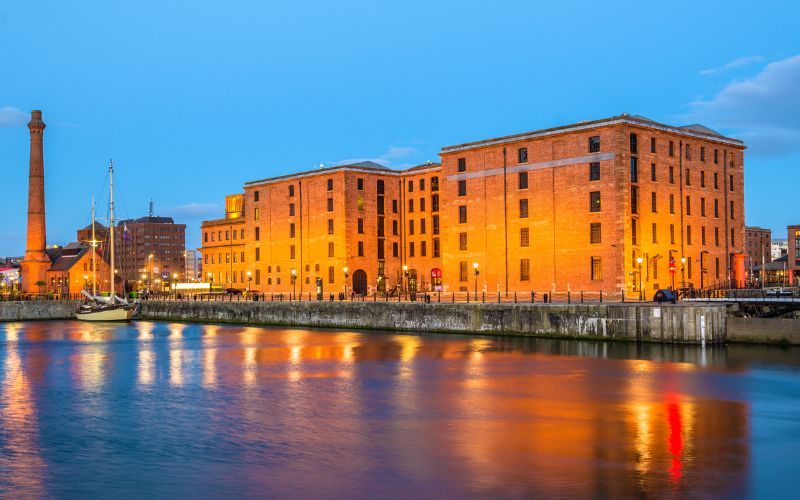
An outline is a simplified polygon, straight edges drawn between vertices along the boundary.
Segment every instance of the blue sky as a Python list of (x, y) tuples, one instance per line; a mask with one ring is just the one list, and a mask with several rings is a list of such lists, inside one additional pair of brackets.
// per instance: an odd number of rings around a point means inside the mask
[(121, 217), (144, 216), (151, 197), (159, 215), (170, 215), (189, 226), (188, 244), (197, 247), (200, 219), (221, 217), (223, 195), (240, 191), (245, 181), (353, 159), (372, 159), (396, 167), (434, 161), (441, 146), (629, 112), (677, 125), (698, 122), (746, 141), (746, 223), (772, 228), (774, 237), (785, 237), (786, 224), (800, 222), (797, 200), (800, 158), (800, 2), (776, 0), (767, 8), (752, 2), (663, 2), (652, 8), (641, 2), (597, 2), (349, 1), (329, 2), (203, 1), (69, 2), (44, 0), (37, 2), (5, 2), (0, 9), (0, 168), (6, 211), (0, 234), (0, 256), (24, 253), (29, 132), (25, 127), (30, 108), (44, 112), (49, 244), (74, 240), (74, 229), (88, 223), (90, 196), (101, 194), (108, 159), (115, 159)]

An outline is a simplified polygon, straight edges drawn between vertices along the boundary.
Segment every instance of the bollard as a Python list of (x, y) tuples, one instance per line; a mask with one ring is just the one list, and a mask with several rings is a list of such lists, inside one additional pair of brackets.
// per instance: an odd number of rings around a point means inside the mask
[(625, 301), (624, 288), (621, 292), (621, 302), (623, 302), (624, 304)]
[(535, 303), (535, 291), (532, 291), (531, 294), (531, 303)]
[(571, 291), (568, 291), (567, 294), (568, 300), (568, 304), (571, 304)]
[(484, 303), (485, 301), (485, 292), (482, 292), (481, 295), (481, 302)]
[(548, 303), (549, 297), (550, 296), (546, 293), (544, 293), (543, 296), (543, 301), (544, 303)]
[(439, 291), (441, 290), (437, 291), (437, 302), (441, 302), (441, 291)]
[(603, 292), (601, 288), (599, 296), (600, 303), (603, 303)]
[(514, 295), (514, 303), (517, 303), (517, 293), (515, 290)]
[(580, 296), (580, 303), (584, 303), (584, 293), (581, 289)]
[(498, 305), (501, 301), (501, 295), (499, 291), (497, 293), (497, 299)]
[(455, 292), (451, 292), (451, 298), (453, 303), (455, 303)]
[(470, 301), (470, 295), (468, 291), (466, 294), (466, 302), (469, 303)]

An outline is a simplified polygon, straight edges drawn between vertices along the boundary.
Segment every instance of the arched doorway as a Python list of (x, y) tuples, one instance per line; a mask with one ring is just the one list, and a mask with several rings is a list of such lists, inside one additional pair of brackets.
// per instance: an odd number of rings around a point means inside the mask
[(364, 270), (358, 269), (353, 274), (353, 281), (352, 285), (353, 293), (361, 295), (366, 295), (367, 289), (367, 275)]

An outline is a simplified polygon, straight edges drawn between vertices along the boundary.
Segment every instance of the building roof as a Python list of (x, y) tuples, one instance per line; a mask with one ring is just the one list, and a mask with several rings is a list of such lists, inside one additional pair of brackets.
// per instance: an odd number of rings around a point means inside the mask
[(757, 226), (747, 226), (746, 225), (745, 230), (750, 231), (760, 231), (771, 232), (771, 230), (770, 229), (764, 228)]
[[(764, 270), (769, 271), (781, 271), (788, 268), (788, 255), (784, 255), (779, 258), (775, 259), (770, 262), (764, 264)], [(754, 265), (752, 269), (755, 272), (760, 272), (762, 269), (762, 264)]]
[(309, 170), (296, 173), (282, 175), (253, 181), (245, 182), (245, 186), (251, 186), (265, 184), (285, 180), (318, 175), (322, 173), (327, 173), (341, 171), (357, 171), (377, 173), (382, 173), (388, 175), (402, 175), (407, 172), (427, 168), (436, 168), (440, 167), (440, 163), (433, 163), (420, 165), (406, 169), (394, 169), (371, 161), (360, 162), (336, 165), (313, 170)]
[(135, 219), (127, 219), (118, 221), (117, 226), (121, 226), (125, 224), (148, 223), (174, 224), (174, 220), (170, 217), (152, 216), (146, 216)]
[(445, 154), (482, 147), (514, 142), (524, 140), (596, 128), (609, 125), (624, 124), (646, 127), (675, 133), (691, 137), (706, 139), (739, 147), (744, 147), (744, 143), (738, 139), (726, 137), (711, 129), (699, 124), (683, 126), (673, 126), (660, 123), (640, 115), (632, 115), (625, 113), (623, 114), (598, 120), (584, 121), (578, 123), (517, 134), (470, 142), (443, 147), (440, 154)]
[(70, 269), (86, 254), (90, 251), (90, 247), (82, 243), (72, 242), (63, 247), (59, 247), (47, 249), (48, 256), (51, 258), (52, 264), (48, 271), (66, 271)]

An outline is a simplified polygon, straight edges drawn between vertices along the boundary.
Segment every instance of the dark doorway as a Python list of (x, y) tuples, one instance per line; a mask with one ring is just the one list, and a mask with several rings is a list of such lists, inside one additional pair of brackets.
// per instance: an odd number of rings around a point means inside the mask
[(359, 269), (354, 272), (353, 277), (353, 282), (352, 286), (353, 288), (353, 293), (360, 295), (366, 295), (367, 289), (367, 276), (364, 270)]

